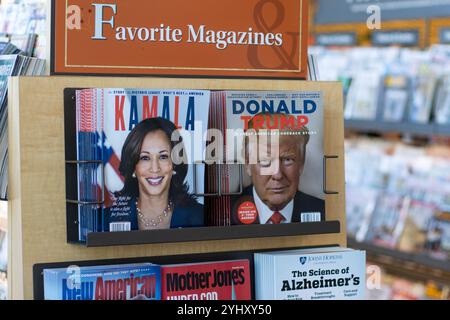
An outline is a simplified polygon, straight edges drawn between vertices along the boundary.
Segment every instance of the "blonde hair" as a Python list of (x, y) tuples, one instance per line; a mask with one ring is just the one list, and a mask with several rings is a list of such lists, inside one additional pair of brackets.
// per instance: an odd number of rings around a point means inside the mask
[[(249, 135), (249, 131), (256, 131), (256, 135), (258, 138), (258, 130), (265, 130), (269, 131), (274, 130), (279, 130), (279, 136), (285, 135), (289, 135), (298, 137), (299, 146), (299, 150), (302, 154), (303, 162), (305, 161), (306, 149), (306, 145), (308, 144), (310, 137), (310, 133), (308, 128), (303, 124), (300, 128), (293, 126), (288, 126), (281, 128), (276, 129), (276, 127), (280, 127), (282, 123), (289, 124), (291, 123), (292, 116), (288, 114), (276, 113), (258, 113), (251, 118), (248, 122), (248, 127), (245, 131), (244, 140), (244, 150), (245, 162), (248, 163), (249, 156), (248, 155)], [(258, 124), (262, 124), (262, 126), (258, 126), (258, 128), (255, 128), (255, 123), (258, 118)], [(263, 117), (263, 121), (261, 123), (261, 117)]]

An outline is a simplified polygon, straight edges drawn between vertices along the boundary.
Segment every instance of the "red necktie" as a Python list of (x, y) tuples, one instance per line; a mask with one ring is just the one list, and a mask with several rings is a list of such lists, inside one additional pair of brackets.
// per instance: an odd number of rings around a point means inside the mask
[(275, 212), (274, 212), (272, 216), (269, 218), (269, 222), (270, 221), (274, 224), (279, 224), (286, 219), (284, 217), (281, 213), (277, 211)]

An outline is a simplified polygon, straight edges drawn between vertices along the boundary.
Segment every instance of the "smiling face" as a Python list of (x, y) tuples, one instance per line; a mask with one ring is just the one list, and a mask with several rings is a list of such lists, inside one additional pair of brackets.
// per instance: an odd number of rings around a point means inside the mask
[(164, 196), (168, 195), (173, 172), (173, 164), (171, 160), (171, 147), (169, 139), (162, 130), (157, 130), (147, 134), (143, 141), (139, 157), (139, 160), (135, 168), (136, 177), (138, 181), (140, 195), (144, 194), (148, 196)]
[[(304, 145), (301, 137), (295, 136), (287, 136), (280, 136), (279, 145), (279, 154), (275, 157), (260, 157), (256, 164), (248, 164), (247, 171), (251, 178), (257, 194), (262, 201), (273, 211), (280, 211), (294, 198), (298, 189), (300, 177), (302, 173), (304, 165)], [(250, 147), (250, 154), (259, 149), (255, 147)]]

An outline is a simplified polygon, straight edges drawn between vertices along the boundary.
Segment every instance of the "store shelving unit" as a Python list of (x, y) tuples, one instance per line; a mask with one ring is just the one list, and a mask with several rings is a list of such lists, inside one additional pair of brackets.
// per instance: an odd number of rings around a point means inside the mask
[[(191, 256), (198, 254), (227, 254), (231, 252), (335, 245), (346, 246), (344, 166), (344, 135), (342, 86), (335, 82), (310, 82), (294, 80), (268, 80), (208, 79), (133, 77), (93, 77), (58, 76), (54, 77), (13, 77), (9, 83), (9, 192), (10, 198), (9, 213), (9, 242), (8, 289), (10, 299), (32, 299), (34, 290), (33, 269), (36, 265), (56, 263), (63, 264), (74, 261), (84, 261), (91, 264), (100, 261), (117, 262), (126, 259), (147, 259), (151, 262), (151, 257)], [(217, 229), (208, 227), (182, 230), (165, 230), (151, 235), (147, 232), (106, 234), (92, 234), (87, 246), (67, 242), (66, 224), (64, 118), (64, 88), (87, 88), (85, 87), (154, 88), (224, 90), (263, 90), (322, 91), (324, 96), (324, 154), (337, 157), (327, 162), (328, 179), (323, 189), (336, 191), (337, 194), (326, 194), (326, 222), (315, 224), (293, 224), (270, 230), (272, 234), (263, 230), (264, 226), (245, 228), (226, 227)], [(156, 235), (164, 237), (154, 241)], [(212, 236), (215, 230), (221, 230)]]
[[(399, 276), (422, 281), (433, 280), (439, 283), (450, 284), (450, 262), (447, 260), (439, 260), (428, 254), (424, 253), (403, 252), (394, 248), (381, 247), (367, 242), (359, 242), (354, 239), (348, 238), (348, 246), (355, 249), (365, 250), (367, 253), (367, 260), (383, 267), (391, 273)], [(345, 120), (345, 130), (361, 134), (373, 133), (376, 134), (399, 134), (414, 138), (429, 138), (442, 137), (446, 138), (450, 137), (450, 127), (433, 123), (423, 124), (417, 124), (405, 122), (385, 122), (378, 120), (374, 121), (360, 120)]]
[[(432, 280), (438, 283), (450, 284), (450, 261), (446, 260), (439, 260), (426, 253), (422, 253), (404, 252), (394, 248), (383, 247), (366, 242), (359, 242), (354, 239), (348, 238), (348, 246), (355, 249), (365, 250), (367, 254), (367, 259), (368, 263), (374, 263), (383, 267), (391, 274), (410, 279), (421, 281), (425, 281)], [(399, 134), (413, 138), (431, 138), (442, 137), (446, 138), (450, 137), (450, 127), (436, 124), (414, 124), (405, 122), (397, 123), (388, 123), (380, 121), (345, 120), (345, 130), (361, 134), (371, 133), (380, 134)]]
[(380, 265), (393, 273), (403, 276), (408, 275), (408, 277), (424, 281), (429, 280), (434, 280), (440, 283), (450, 284), (450, 265), (448, 261), (436, 259), (425, 253), (411, 253), (379, 246), (365, 242), (359, 242), (350, 238), (348, 240), (348, 246), (355, 249), (364, 250), (367, 252), (367, 260)]
[(394, 133), (409, 134), (419, 136), (425, 136), (429, 137), (434, 136), (443, 136), (450, 137), (450, 126), (441, 125), (430, 123), (432, 124), (420, 124), (404, 122), (385, 122), (381, 121), (355, 120), (345, 120), (345, 128), (363, 133)]
[[(400, 277), (422, 281), (433, 280), (450, 284), (450, 276), (449, 271), (450, 261), (440, 261), (426, 254), (420, 254), (408, 253), (393, 249), (382, 248), (366, 242), (361, 243), (349, 238), (348, 243), (351, 248), (366, 250), (368, 262), (378, 264), (391, 273)], [(376, 111), (377, 118), (373, 121), (350, 119), (345, 121), (345, 132), (352, 137), (367, 134), (392, 138), (396, 141), (402, 140), (412, 142), (416, 145), (423, 146), (429, 143), (447, 144), (450, 136), (450, 126), (438, 125), (431, 120), (428, 124), (416, 124), (405, 121), (399, 122), (383, 122), (383, 106)], [(431, 45), (441, 43), (440, 32), (450, 26), (450, 17), (435, 17), (426, 15), (426, 5), (421, 12), (421, 16), (416, 19), (405, 19), (408, 9), (414, 10), (414, 6), (408, 7), (398, 10), (398, 17), (392, 17), (392, 21), (383, 16), (383, 31), (417, 30), (419, 36), (416, 48), (427, 48)], [(351, 31), (355, 36), (355, 46), (368, 49), (371, 45), (375, 46), (372, 41), (372, 35), (375, 30), (370, 30), (367, 26), (365, 19), (358, 21), (349, 20), (345, 22), (346, 17), (327, 8), (326, 1), (320, 1), (324, 7), (318, 8), (319, 0), (311, 0), (317, 12), (321, 9), (329, 14), (322, 14), (323, 17), (333, 20), (341, 18), (341, 22), (324, 21), (320, 22), (316, 15), (311, 27), (312, 35), (325, 33), (343, 35)], [(395, 65), (389, 65), (389, 69), (395, 69)], [(355, 66), (357, 61), (351, 61)], [(347, 6), (357, 5), (353, 3)], [(369, 64), (366, 58), (365, 64)], [(346, 72), (350, 71), (345, 67)], [(379, 96), (381, 102), (382, 95)]]

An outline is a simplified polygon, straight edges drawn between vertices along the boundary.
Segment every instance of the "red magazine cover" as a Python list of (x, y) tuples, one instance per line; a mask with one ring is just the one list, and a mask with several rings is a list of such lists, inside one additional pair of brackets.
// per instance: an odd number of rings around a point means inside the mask
[(249, 260), (234, 260), (232, 261), (226, 261), (186, 264), (170, 265), (161, 266), (162, 286), (162, 300), (251, 300), (251, 284)]

